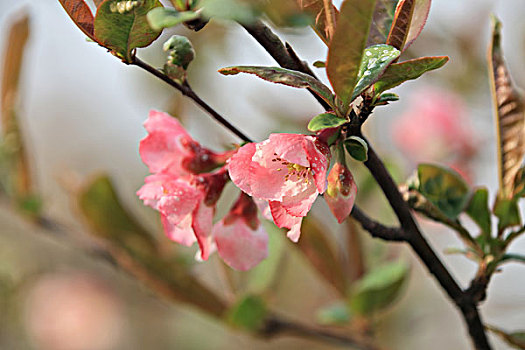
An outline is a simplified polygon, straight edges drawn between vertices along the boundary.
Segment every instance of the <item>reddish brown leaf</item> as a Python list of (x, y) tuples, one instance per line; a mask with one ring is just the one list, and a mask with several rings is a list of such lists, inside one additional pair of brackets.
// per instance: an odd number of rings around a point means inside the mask
[(494, 18), (493, 23), (492, 43), (489, 49), (488, 58), (490, 69), (490, 74), (493, 99), (496, 110), (496, 118), (498, 130), (498, 161), (500, 188), (500, 195), (506, 198), (510, 198), (515, 193), (515, 178), (521, 166), (525, 152), (525, 110), (523, 101), (513, 86), (510, 75), (505, 65), (501, 44), (500, 22)]
[(88, 37), (94, 41), (96, 41), (94, 34), (94, 18), (92, 13), (87, 4), (82, 0), (58, 0), (73, 21)]
[[(326, 45), (328, 45), (330, 41), (331, 36), (329, 34), (329, 25), (327, 22), (327, 16), (325, 10), (324, 0), (296, 0), (301, 9), (306, 12), (313, 16), (315, 20), (315, 24), (313, 28)], [(335, 17), (334, 21), (336, 23), (339, 12), (336, 7), (332, 5), (332, 9), (333, 17)]]
[(22, 200), (29, 197), (32, 193), (32, 184), (30, 168), (16, 111), (19, 95), (19, 81), (26, 44), (30, 33), (28, 15), (25, 14), (10, 26), (4, 54), (2, 77), (1, 105), (2, 123), (2, 135), (4, 140), (10, 139), (12, 144), (10, 148), (11, 152), (9, 155), (10, 161), (9, 174), (10, 190), (16, 199)]
[(404, 47), (402, 51), (406, 50), (417, 38), (420, 34), (423, 28), (426, 23), (429, 13), (431, 5), (431, 0), (415, 0), (415, 4), (414, 9), (412, 16), (410, 25)]
[(98, 8), (98, 6), (105, 0), (93, 0), (94, 3), (97, 8)]
[(405, 44), (408, 35), (415, 6), (415, 0), (401, 0), (398, 4), (396, 10), (395, 17), (392, 24), (387, 40), (386, 44), (390, 45), (400, 50), (402, 50)]

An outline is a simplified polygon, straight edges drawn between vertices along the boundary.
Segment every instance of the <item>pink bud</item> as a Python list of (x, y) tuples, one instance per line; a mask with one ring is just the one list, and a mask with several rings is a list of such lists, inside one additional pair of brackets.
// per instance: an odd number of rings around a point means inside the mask
[(324, 197), (327, 204), (339, 223), (342, 223), (350, 214), (356, 198), (357, 191), (357, 187), (351, 173), (347, 167), (340, 163), (336, 163), (332, 168), (328, 176), (328, 185)]

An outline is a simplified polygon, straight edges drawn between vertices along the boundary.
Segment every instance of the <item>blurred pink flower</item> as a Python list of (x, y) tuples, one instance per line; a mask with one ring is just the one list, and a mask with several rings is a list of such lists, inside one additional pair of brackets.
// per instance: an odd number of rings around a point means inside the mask
[(332, 168), (328, 176), (328, 186), (324, 198), (327, 204), (339, 223), (342, 223), (350, 214), (354, 204), (357, 192), (357, 188), (350, 170), (343, 164), (337, 162)]
[(260, 224), (257, 215), (257, 207), (251, 197), (241, 192), (241, 195), (228, 214), (214, 226), (213, 237), (214, 238), (219, 256), (230, 266), (238, 270), (246, 271), (252, 268), (258, 264), (268, 256), (268, 236)]
[(257, 199), (269, 201), (270, 211), (277, 226), (289, 229), (288, 236), (292, 241), (297, 242), (299, 238), (302, 219), (308, 212), (319, 193), (323, 193), (326, 188), (326, 174), (328, 166), (330, 153), (327, 145), (314, 136), (310, 136), (295, 134), (271, 134), (268, 140), (258, 143), (250, 143), (240, 148), (236, 154), (231, 157), (228, 163), (229, 174), (233, 182), (243, 191)]
[(434, 160), (434, 161), (451, 162), (452, 158), (456, 162), (462, 163), (471, 158), (475, 150), (475, 145), (473, 133), (468, 124), (467, 116), (463, 102), (456, 94), (431, 88), (427, 88), (412, 94), (410, 101), (410, 106), (396, 121), (392, 129), (394, 141), (410, 160), (416, 162)]
[(26, 303), (26, 321), (28, 332), (37, 349), (48, 350), (107, 350), (121, 348), (124, 335), (125, 323), (121, 300), (115, 292), (107, 282), (93, 275), (75, 272), (70, 272), (43, 276), (39, 278), (29, 291)]

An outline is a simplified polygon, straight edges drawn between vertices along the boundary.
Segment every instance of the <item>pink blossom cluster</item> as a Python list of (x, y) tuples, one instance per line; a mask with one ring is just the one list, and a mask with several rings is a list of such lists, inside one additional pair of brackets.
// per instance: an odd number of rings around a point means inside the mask
[(411, 96), (409, 107), (397, 120), (392, 129), (394, 141), (407, 157), (416, 163), (429, 160), (445, 162), (469, 178), (469, 162), (475, 154), (476, 142), (472, 135), (465, 109), (464, 103), (458, 95), (449, 92), (427, 87), (422, 89)]
[[(256, 265), (266, 257), (268, 239), (257, 218), (257, 208), (254, 200), (270, 217), (278, 227), (288, 229), (288, 237), (296, 243), (299, 239), (302, 220), (308, 213), (317, 197), (328, 189), (326, 195), (327, 203), (340, 223), (350, 214), (355, 199), (356, 189), (352, 176), (344, 164), (336, 163), (327, 177), (330, 160), (329, 146), (319, 137), (312, 135), (288, 134), (271, 134), (267, 140), (259, 143), (249, 143), (235, 150), (222, 153), (216, 153), (203, 147), (191, 138), (178, 121), (165, 113), (152, 111), (144, 125), (149, 135), (140, 143), (140, 155), (152, 174), (145, 179), (145, 184), (137, 193), (144, 203), (160, 212), (164, 229), (168, 237), (174, 241), (187, 246), (197, 242), (200, 249), (200, 256), (204, 261), (216, 250), (221, 258), (230, 266), (239, 270), (247, 270)], [(213, 226), (213, 220), (217, 202), (226, 184), (230, 179), (242, 191), (240, 197), (225, 217)]]

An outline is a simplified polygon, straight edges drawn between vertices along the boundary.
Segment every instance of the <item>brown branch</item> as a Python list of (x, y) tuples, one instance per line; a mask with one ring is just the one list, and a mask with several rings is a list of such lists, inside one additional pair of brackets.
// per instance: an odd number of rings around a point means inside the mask
[(407, 238), (404, 231), (400, 228), (396, 227), (388, 227), (381, 224), (368, 217), (363, 211), (356, 206), (354, 206), (352, 210), (351, 215), (354, 219), (360, 223), (363, 229), (369, 232), (373, 237), (378, 238), (389, 241), (395, 241), (399, 242), (406, 241)]
[(173, 80), (159, 70), (149, 65), (135, 56), (130, 64), (141, 68), (155, 76), (181, 92), (185, 96), (191, 99), (217, 121), (245, 142), (252, 142), (252, 140), (238, 129), (205, 102), (196, 94), (187, 82), (182, 85)]
[[(317, 78), (305, 63), (299, 59), (289, 44), (284, 45), (280, 39), (261, 21), (257, 21), (249, 25), (243, 24), (242, 25), (247, 32), (270, 54), (281, 67), (302, 72), (311, 76)], [(323, 107), (327, 110), (331, 109), (329, 105), (324, 100), (311, 90), (309, 90), (310, 92)]]
[(269, 317), (266, 321), (260, 334), (269, 338), (287, 334), (320, 341), (328, 341), (332, 343), (363, 350), (380, 350), (380, 348), (372, 343), (369, 339), (362, 337), (357, 337), (345, 335), (326, 330), (322, 328), (315, 327), (285, 320), (281, 318), (273, 317)]
[[(422, 235), (413, 217), (408, 205), (404, 200), (395, 183), (381, 160), (371, 146), (369, 148), (369, 157), (365, 164), (376, 181), (380, 186), (399, 220), (405, 241), (409, 244), (441, 286), (460, 310), (467, 325), (471, 339), (477, 349), (491, 349), (487, 339), (483, 325), (481, 321), (476, 301), (468, 293), (464, 292), (458, 284)], [(270, 29), (261, 22), (257, 22), (254, 26), (245, 28), (268, 52), (282, 67), (297, 70), (305, 67), (298, 67), (297, 61), (301, 62), (298, 58), (292, 59), (290, 55), (276, 35), (272, 33)], [(356, 211), (357, 215), (366, 226), (372, 234), (383, 235), (387, 238), (398, 237), (389, 230), (379, 230), (377, 224), (365, 216), (359, 215), (363, 212)], [(358, 121), (364, 122), (373, 109), (365, 103), (361, 107), (362, 112), (357, 117)]]

